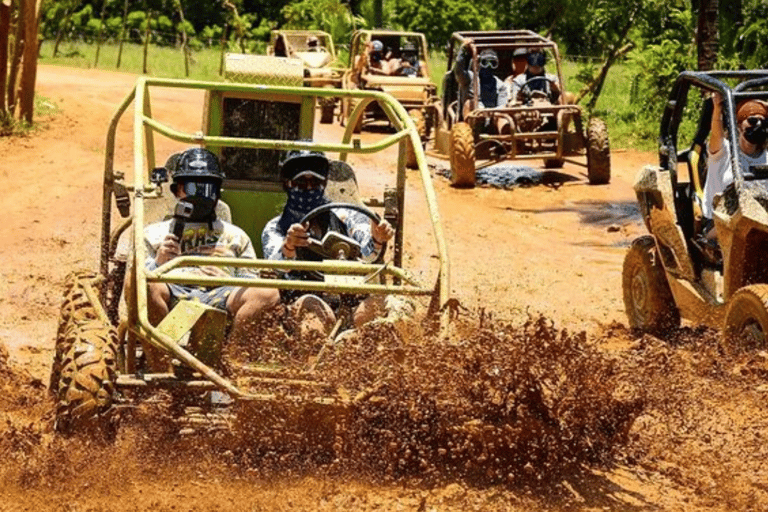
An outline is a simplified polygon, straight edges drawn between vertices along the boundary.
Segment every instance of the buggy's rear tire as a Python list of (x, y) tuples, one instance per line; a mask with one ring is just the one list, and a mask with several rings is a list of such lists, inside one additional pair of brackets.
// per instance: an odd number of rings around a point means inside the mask
[(544, 167), (548, 169), (561, 168), (562, 168), (564, 164), (564, 161), (561, 157), (560, 159), (556, 158), (549, 158), (544, 160)]
[(589, 183), (593, 185), (609, 184), (611, 176), (610, 153), (609, 141), (607, 127), (603, 121), (597, 118), (592, 118), (589, 122), (587, 130), (587, 171)]
[(622, 278), (623, 297), (628, 320), (631, 328), (656, 334), (663, 334), (670, 330), (678, 328), (680, 324), (680, 314), (673, 297), (652, 236), (645, 236), (634, 240), (624, 260)]
[(451, 177), (451, 185), (458, 187), (474, 187), (475, 183), (475, 152), (473, 131), (469, 124), (464, 122), (458, 122), (451, 127), (450, 138), (450, 155)]
[[(416, 126), (420, 141), (424, 141), (427, 136), (427, 123), (423, 112), (419, 109), (410, 109), (408, 112), (413, 121)], [(406, 168), (415, 169), (418, 167), (415, 150), (409, 139), (406, 145)]]
[(114, 328), (100, 320), (89, 320), (71, 324), (63, 337), (57, 340), (56, 352), (63, 354), (59, 362), (59, 372), (55, 393), (56, 402), (55, 417), (55, 429), (61, 433), (70, 433), (85, 429), (94, 429), (107, 430), (109, 426), (109, 413), (114, 399), (117, 368), (116, 358), (117, 348), (117, 334)]
[(736, 291), (729, 301), (726, 310), (722, 336), (723, 346), (726, 352), (731, 355), (736, 355), (743, 352), (765, 350), (768, 346), (768, 284), (757, 284), (743, 287)]

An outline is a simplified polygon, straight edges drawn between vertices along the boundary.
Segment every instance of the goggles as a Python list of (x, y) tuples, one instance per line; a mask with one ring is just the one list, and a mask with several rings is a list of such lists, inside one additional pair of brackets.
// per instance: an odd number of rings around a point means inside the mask
[(185, 181), (179, 184), (182, 188), (187, 196), (205, 197), (218, 199), (221, 185), (219, 182), (209, 181)]
[(488, 68), (493, 69), (497, 69), (499, 63), (498, 59), (494, 58), (489, 58), (485, 57), (487, 58), (482, 58), (479, 62), (480, 67), (484, 69)]
[(301, 176), (289, 181), (288, 184), (288, 188), (303, 190), (314, 190), (324, 188), (326, 181), (313, 176)]
[(765, 118), (761, 116), (750, 116), (745, 120), (748, 122), (749, 126), (757, 126), (761, 125), (765, 123)]

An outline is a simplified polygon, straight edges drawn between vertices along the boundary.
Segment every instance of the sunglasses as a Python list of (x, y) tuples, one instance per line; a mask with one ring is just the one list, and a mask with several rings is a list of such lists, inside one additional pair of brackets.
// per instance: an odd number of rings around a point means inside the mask
[(485, 59), (481, 59), (479, 63), (481, 68), (486, 68), (497, 69), (499, 63), (497, 59), (489, 58), (483, 58)]
[(303, 190), (313, 190), (323, 188), (326, 184), (325, 180), (323, 180), (313, 177), (302, 177), (289, 181), (288, 187)]

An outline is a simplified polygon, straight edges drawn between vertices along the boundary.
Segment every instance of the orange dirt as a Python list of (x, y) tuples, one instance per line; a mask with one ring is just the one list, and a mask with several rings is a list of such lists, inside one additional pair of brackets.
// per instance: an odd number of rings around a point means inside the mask
[[(180, 438), (162, 420), (162, 401), (134, 411), (114, 442), (51, 434), (51, 404), (46, 389), (64, 277), (75, 269), (97, 269), (104, 139), (112, 113), (136, 80), (134, 75), (43, 66), (38, 73), (38, 91), (62, 110), (28, 137), (0, 139), (3, 217), (0, 253), (0, 510), (759, 510), (768, 508), (765, 436), (768, 359), (763, 352), (738, 361), (725, 359), (717, 350), (717, 332), (685, 327), (664, 342), (649, 336), (637, 338), (624, 327), (620, 266), (628, 243), (644, 231), (630, 186), (639, 167), (656, 159), (653, 153), (614, 151), (612, 184), (589, 187), (583, 168), (567, 164), (562, 172), (576, 179), (556, 188), (542, 186), (505, 191), (487, 188), (457, 190), (433, 172), (452, 265), (452, 293), (463, 305), (453, 346), (446, 347), (428, 336), (397, 336), (374, 329), (324, 362), (330, 379), (347, 387), (377, 382), (385, 405), (364, 407), (347, 427), (344, 450), (334, 463), (299, 446), (264, 452), (265, 443)], [(408, 184), (407, 266), (427, 270), (434, 265), (432, 233), (422, 231), (425, 208), (414, 184)], [(198, 124), (201, 94), (153, 96), (154, 115), (188, 131)], [(364, 195), (378, 195), (391, 170), (378, 160), (361, 158), (354, 162)], [(117, 168), (131, 169), (130, 124), (120, 125)], [(339, 126), (320, 125), (318, 138), (338, 136)], [(169, 143), (159, 143), (160, 156), (177, 148)], [(435, 167), (446, 163), (429, 158)]]

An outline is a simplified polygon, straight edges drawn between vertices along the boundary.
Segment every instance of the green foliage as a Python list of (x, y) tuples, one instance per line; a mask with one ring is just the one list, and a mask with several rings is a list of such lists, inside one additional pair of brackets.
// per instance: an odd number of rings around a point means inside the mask
[(487, 30), (496, 28), (494, 19), (481, 12), (478, 3), (467, 0), (394, 0), (396, 13), (393, 17), (394, 22), (405, 29), (424, 33), (431, 48), (442, 47), (450, 40), (451, 34), (456, 31)]
[[(663, 32), (650, 40), (654, 41), (642, 46), (632, 53), (629, 63), (634, 75), (630, 99), (641, 113), (641, 117), (649, 121), (658, 121), (672, 85), (681, 71), (697, 68), (696, 47), (692, 42), (694, 37), (695, 23), (692, 11), (685, 9), (671, 9), (663, 27)], [(657, 126), (653, 126), (654, 132)]]
[(332, 37), (334, 41), (348, 41), (353, 31), (364, 26), (365, 21), (362, 17), (353, 15), (346, 6), (338, 0), (302, 0), (287, 5), (281, 10), (286, 22), (284, 27), (290, 29), (319, 29), (328, 32)]

